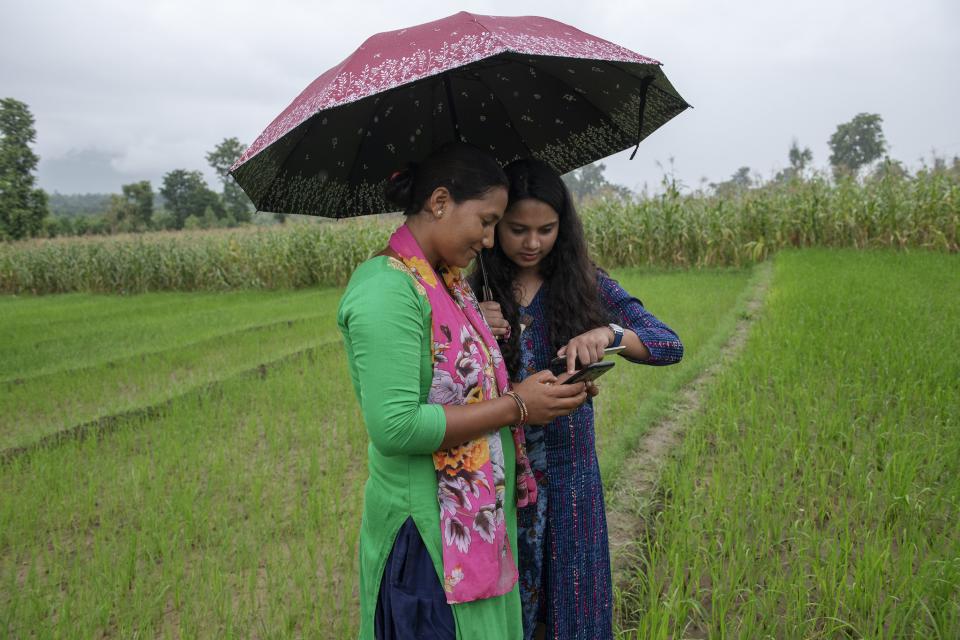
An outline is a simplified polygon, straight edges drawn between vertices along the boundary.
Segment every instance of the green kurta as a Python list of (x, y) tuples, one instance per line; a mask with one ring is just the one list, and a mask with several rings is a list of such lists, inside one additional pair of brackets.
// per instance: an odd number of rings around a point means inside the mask
[[(445, 436), (445, 415), (441, 406), (426, 403), (433, 376), (431, 310), (426, 294), (401, 262), (381, 255), (361, 264), (354, 273), (340, 303), (337, 323), (343, 336), (351, 378), (360, 405), (370, 441), (359, 554), (361, 639), (374, 639), (373, 622), (382, 573), (400, 527), (411, 515), (432, 559), (440, 582), (443, 576), (438, 488), (432, 455)], [(521, 604), (516, 586), (504, 596), (452, 605), (459, 640), (522, 639)], [(516, 504), (515, 453), (509, 428), (501, 428), (506, 478), (505, 518), (511, 549), (516, 563)]]

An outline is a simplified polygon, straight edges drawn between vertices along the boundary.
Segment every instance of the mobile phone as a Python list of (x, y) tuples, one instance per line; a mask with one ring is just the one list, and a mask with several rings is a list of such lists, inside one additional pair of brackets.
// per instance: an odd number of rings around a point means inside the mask
[[(549, 368), (552, 369), (562, 368), (562, 372), (566, 370), (566, 356), (557, 356), (550, 361)], [(616, 347), (609, 347), (604, 350), (604, 357), (616, 354), (624, 350), (627, 347), (624, 345), (620, 345)], [(583, 367), (578, 357), (575, 364), (575, 369), (580, 369)]]
[(577, 371), (566, 380), (563, 384), (568, 384), (591, 381), (595, 380), (602, 375), (610, 370), (615, 366), (615, 362), (605, 361), (599, 361), (591, 364)]

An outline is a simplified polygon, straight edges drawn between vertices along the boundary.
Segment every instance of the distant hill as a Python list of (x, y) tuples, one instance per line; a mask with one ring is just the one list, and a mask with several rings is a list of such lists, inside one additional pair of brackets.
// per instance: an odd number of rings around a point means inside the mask
[[(54, 191), (48, 195), (49, 209), (52, 216), (57, 217), (98, 216), (106, 212), (112, 193), (62, 194)], [(158, 194), (154, 195), (154, 204), (157, 209), (164, 204), (164, 199)]]
[(69, 217), (99, 215), (106, 211), (111, 194), (99, 194), (95, 193), (83, 194), (62, 194), (56, 192), (49, 194), (49, 210), (54, 217)]

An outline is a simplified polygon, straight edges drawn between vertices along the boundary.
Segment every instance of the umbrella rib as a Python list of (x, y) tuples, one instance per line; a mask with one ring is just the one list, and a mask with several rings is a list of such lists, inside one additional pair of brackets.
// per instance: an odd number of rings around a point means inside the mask
[[(306, 129), (310, 128), (306, 126), (305, 132), (285, 156), (284, 163), (298, 150), (303, 142), (308, 137)], [(316, 199), (320, 201), (329, 184), (329, 181), (324, 181), (321, 186), (316, 195)], [(350, 171), (347, 175), (347, 182), (348, 184), (361, 154), (360, 155), (359, 150), (356, 154)], [(326, 110), (320, 110), (313, 114), (311, 117), (304, 121), (305, 124), (313, 120)], [(382, 99), (373, 115), (376, 115), (386, 101)], [(382, 94), (376, 94), (385, 97), (398, 89), (396, 88), (387, 91)], [(356, 217), (354, 216), (340, 216), (339, 213), (335, 213), (334, 218), (347, 217)], [(279, 170), (277, 175), (271, 181), (271, 189), (279, 174)], [(362, 148), (364, 141), (361, 136), (360, 147)], [(309, 215), (323, 215), (318, 213), (306, 214)], [(270, 188), (266, 193), (270, 194)]]
[[(585, 93), (581, 93), (572, 87), (565, 81), (551, 72), (536, 68), (536, 73), (542, 73), (551, 78), (563, 87), (569, 88), (572, 92), (577, 94), (588, 105), (600, 115), (602, 120), (608, 124), (608, 126), (612, 126), (614, 130), (626, 133), (624, 129), (618, 125), (598, 106), (589, 99)], [(525, 65), (529, 67), (531, 65)]]
[[(639, 77), (620, 67), (610, 60), (598, 60), (598, 62), (633, 81), (639, 80), (642, 82), (647, 78), (649, 78), (646, 89), (642, 95), (648, 95), (650, 89), (653, 89), (671, 101), (682, 105), (680, 111), (691, 106), (678, 95), (675, 95), (667, 91), (656, 84), (656, 72), (662, 65), (656, 64), (652, 73), (643, 77)], [(637, 149), (643, 140), (642, 136), (643, 112), (638, 122), (637, 141)], [(646, 102), (648, 107), (649, 100), (641, 98), (642, 102)]]
[(533, 151), (519, 127), (516, 126), (512, 117), (510, 111), (499, 97), (494, 89), (488, 85), (479, 74), (474, 78), (486, 89), (487, 89), (494, 98), (503, 108), (503, 110), (512, 129), (516, 132), (520, 139), (521, 143), (528, 151), (530, 155), (533, 155)]
[[(684, 99), (665, 90), (656, 84), (656, 72), (663, 65), (657, 64), (651, 64), (654, 68), (652, 73), (646, 76), (640, 77), (634, 75), (628, 71), (616, 65), (613, 61), (607, 60), (595, 60), (618, 72), (619, 74), (627, 76), (631, 81), (643, 80), (649, 77), (647, 89), (647, 94), (650, 89), (654, 89), (662, 95), (673, 101), (683, 105), (680, 111), (691, 106)], [(642, 119), (638, 124), (638, 130), (637, 135), (638, 141), (637, 146), (644, 138), (639, 137), (643, 134), (639, 127), (642, 127)], [(603, 114), (603, 111), (588, 99), (584, 94), (579, 94), (583, 96), (585, 101)], [(552, 73), (546, 72), (546, 74), (556, 79), (562, 84), (566, 84)], [(617, 129), (625, 133), (627, 132), (607, 118), (607, 121), (614, 125)]]
[(453, 93), (450, 81), (450, 77), (454, 74), (442, 73), (440, 76), (447, 98), (449, 112), (453, 129), (453, 138), (458, 142), (462, 141), (459, 122), (457, 116)]
[[(284, 166), (292, 154), (294, 150), (307, 135), (307, 131), (308, 127), (304, 126), (304, 132), (283, 158), (283, 161), (277, 163), (277, 170), (271, 178), (264, 192), (264, 196), (260, 199), (266, 201), (271, 197), (274, 185), (284, 170)], [(257, 207), (258, 211), (262, 211), (259, 206), (255, 203)], [(259, 153), (250, 160), (252, 160), (259, 156)], [(261, 153), (268, 150), (267, 146)], [(306, 124), (306, 121), (300, 124)]]
[[(356, 170), (359, 160), (362, 155), (362, 151), (366, 136), (365, 134), (361, 136), (360, 143), (357, 150), (350, 170), (347, 175), (347, 180), (348, 184), (352, 184), (353, 175)], [(370, 118), (376, 118), (387, 103), (387, 97), (393, 93), (398, 91), (400, 87), (396, 87), (378, 95), (382, 96), (380, 101)], [(358, 217), (355, 215), (351, 216), (341, 216), (344, 217)]]
[[(692, 108), (692, 106), (678, 94), (674, 94), (657, 85), (655, 81), (651, 83), (649, 88), (655, 90), (672, 101), (682, 104), (684, 108)], [(601, 61), (606, 66), (615, 70), (621, 74), (625, 75), (632, 79), (636, 79), (637, 77), (616, 65), (613, 61), (605, 60)], [(656, 69), (660, 69), (662, 74), (662, 65), (656, 65)]]
[(649, 87), (653, 84), (656, 77), (652, 74), (642, 78), (640, 90), (641, 92), (638, 110), (637, 137), (637, 143), (633, 152), (630, 156), (630, 160), (633, 160), (643, 139), (642, 131)]

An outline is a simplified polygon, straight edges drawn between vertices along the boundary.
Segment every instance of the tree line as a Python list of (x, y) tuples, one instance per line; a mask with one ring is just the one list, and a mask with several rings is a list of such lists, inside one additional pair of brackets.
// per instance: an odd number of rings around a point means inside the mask
[[(210, 189), (201, 172), (176, 169), (164, 175), (159, 189), (156, 193), (148, 180), (122, 185), (120, 194), (112, 194), (105, 198), (90, 194), (86, 199), (99, 210), (92, 215), (60, 216), (47, 219), (45, 225), (46, 235), (76, 235), (224, 227), (233, 227), (252, 221), (253, 205), (233, 179), (227, 172), (235, 159), (246, 149), (237, 138), (226, 138), (205, 156), (217, 175), (222, 189), (218, 192)], [(81, 199), (76, 201), (82, 207), (85, 203)]]
[[(147, 231), (221, 227), (231, 227), (250, 222), (254, 212), (253, 204), (228, 173), (230, 166), (247, 148), (236, 137), (226, 138), (205, 156), (218, 178), (220, 191), (210, 189), (201, 172), (177, 168), (164, 175), (158, 192), (147, 179), (123, 185), (119, 194), (110, 194), (105, 201), (98, 195), (88, 195), (81, 205), (89, 209), (80, 216), (51, 217), (49, 196), (36, 186), (35, 173), (39, 159), (31, 148), (36, 136), (33, 117), (26, 104), (12, 98), (0, 99), (0, 239)], [(89, 207), (95, 207), (99, 210), (91, 216)]]
[[(49, 197), (35, 185), (34, 173), (39, 159), (30, 147), (35, 141), (34, 121), (27, 105), (12, 98), (0, 100), (0, 239), (19, 239), (28, 237), (224, 227), (231, 227), (252, 222), (254, 206), (227, 171), (246, 148), (236, 137), (226, 138), (205, 156), (221, 183), (219, 192), (210, 189), (201, 172), (176, 169), (164, 175), (158, 193), (148, 180), (122, 185), (121, 193), (107, 196), (99, 215), (50, 217)], [(893, 173), (903, 176), (908, 173), (903, 164), (887, 155), (888, 146), (882, 128), (882, 118), (879, 114), (862, 113), (839, 125), (828, 141), (832, 174), (835, 180)], [(629, 200), (636, 196), (628, 188), (606, 181), (603, 163), (593, 163), (564, 175), (564, 180), (577, 202), (610, 197)], [(794, 140), (788, 152), (788, 167), (777, 173), (772, 182), (785, 182), (808, 177), (813, 158), (811, 150)], [(707, 185), (718, 196), (732, 195), (740, 190), (763, 185), (763, 178), (752, 175), (749, 166), (739, 168), (728, 180)], [(953, 158), (954, 170), (960, 167), (960, 159)], [(934, 158), (934, 163), (946, 163), (943, 158)], [(83, 202), (81, 206), (96, 206), (94, 202)], [(88, 199), (93, 200), (101, 196), (90, 195)]]

